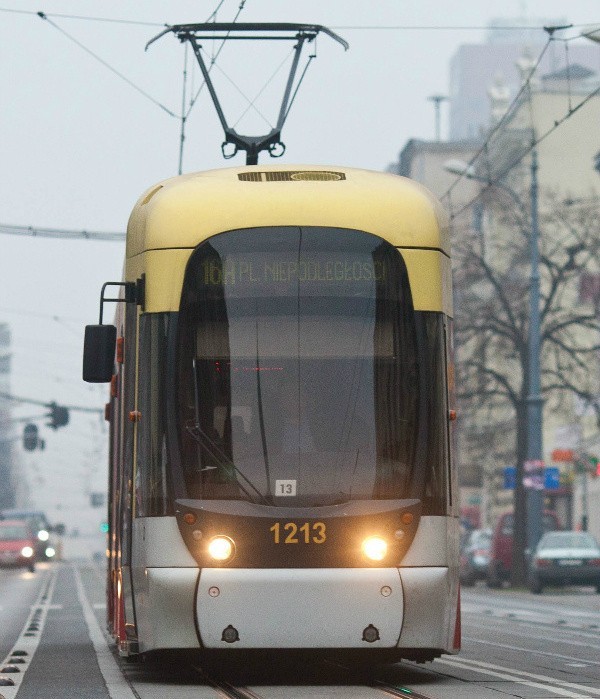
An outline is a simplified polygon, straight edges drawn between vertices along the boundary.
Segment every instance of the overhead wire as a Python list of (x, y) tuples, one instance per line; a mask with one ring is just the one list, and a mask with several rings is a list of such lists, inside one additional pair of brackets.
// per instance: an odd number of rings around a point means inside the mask
[(180, 136), (179, 163), (178, 164), (178, 174), (182, 175), (183, 158), (185, 135), (185, 126), (187, 118), (186, 111), (186, 101), (187, 79), (188, 47), (188, 43), (186, 41), (184, 49), (184, 63), (183, 70), (182, 93), (182, 102)]
[(492, 180), (486, 182), (479, 193), (462, 206), (456, 211), (451, 213), (451, 218), (456, 218), (465, 211), (482, 198), (485, 192), (503, 180), (507, 174), (522, 162), (527, 155), (529, 155), (534, 148), (541, 143), (588, 102), (596, 96), (600, 95), (600, 85), (590, 93), (578, 104), (567, 112), (564, 116), (559, 119), (555, 120), (552, 126), (539, 136), (534, 138), (529, 145), (523, 149), (519, 156), (512, 161)]
[[(181, 175), (183, 171), (183, 158), (185, 135), (185, 125), (189, 116), (206, 84), (206, 80), (203, 80), (193, 98), (190, 98), (190, 103), (187, 112), (185, 106), (185, 96), (187, 77), (187, 55), (186, 53), (183, 83), (183, 95), (184, 93), (181, 116), (180, 148), (178, 173)], [(211, 58), (208, 70), (210, 72), (225, 45), (229, 32), (225, 35), (218, 50)], [(206, 20), (206, 24), (216, 20), (218, 12), (224, 4), (225, 0), (220, 0), (219, 4)], [(241, 0), (237, 13), (233, 19), (233, 24), (235, 24), (246, 4), (246, 0)], [(192, 69), (192, 80), (194, 75), (193, 67)], [(191, 92), (193, 93), (193, 87)]]
[[(337, 30), (368, 31), (518, 31), (543, 29), (542, 26), (522, 24), (492, 26), (480, 25), (391, 25), (335, 25), (330, 28)], [(170, 23), (162, 22), (163, 23), (145, 21), (69, 14), (63, 13), (45, 13), (49, 16), (66, 19), (95, 22), (117, 23), (142, 26), (150, 26), (167, 27)], [(14, 8), (0, 8), (0, 12), (29, 15), (37, 15), (36, 11), (18, 9)], [(575, 23), (572, 28), (581, 29), (597, 27), (598, 23)], [(208, 17), (207, 22), (211, 21), (213, 16), (220, 8), (226, 0), (220, 0), (217, 10)]]
[[(45, 15), (65, 19), (69, 19), (123, 24), (143, 26), (165, 26), (165, 23), (148, 22), (137, 20), (130, 20), (114, 18), (97, 17), (55, 13), (44, 13)], [(32, 16), (40, 14), (36, 11), (14, 9), (12, 8), (0, 8), (0, 12), (30, 15)]]
[(205, 21), (206, 23), (210, 23), (212, 20), (216, 21), (216, 17), (218, 12), (222, 6), (224, 4), (225, 0), (220, 0), (220, 1), (217, 7)]
[(35, 237), (67, 239), (81, 239), (114, 242), (123, 242), (125, 239), (125, 232), (96, 232), (84, 230), (76, 230), (49, 228), (3, 224), (0, 223), (0, 235), (4, 234)]
[(483, 152), (487, 153), (489, 144), (498, 131), (502, 128), (512, 115), (517, 105), (521, 104), (521, 98), (524, 93), (530, 87), (530, 82), (553, 39), (549, 38), (539, 55), (529, 74), (519, 90), (498, 122), (486, 135), (485, 141), (468, 162), (464, 172), (457, 176), (453, 182), (441, 196), (442, 200), (448, 196), (452, 191), (462, 180), (466, 178), (469, 171), (480, 157)]
[[(533, 124), (533, 109), (531, 81), (538, 69), (543, 56), (552, 42), (563, 42), (565, 46), (565, 52), (568, 52), (568, 44), (580, 36), (567, 37), (554, 37), (554, 31), (571, 28), (578, 25), (569, 25), (564, 27), (543, 27), (549, 35), (548, 40), (523, 85), (496, 126), (486, 136), (486, 140), (466, 166), (463, 173), (459, 175), (440, 198), (447, 201), (451, 219), (457, 218), (477, 202), (493, 187), (498, 184), (533, 151), (533, 149), (547, 138), (592, 99), (600, 94), (600, 85), (588, 93), (577, 105), (573, 106), (572, 101), (572, 89), (569, 64), (567, 68), (568, 109), (565, 114), (554, 122), (546, 131), (539, 135), (532, 131), (532, 138), (530, 144), (521, 150), (520, 154), (492, 178), (490, 168), (489, 158), (485, 158), (488, 175), (487, 180), (477, 178), (484, 185), (477, 194), (455, 211), (452, 206), (451, 193), (461, 180), (469, 177), (468, 173), (473, 167), (484, 151), (487, 153), (492, 138), (511, 116), (518, 105), (522, 104), (522, 96), (526, 90), (531, 122)], [(570, 59), (567, 54), (566, 61)]]
[(219, 65), (215, 64), (215, 66), (217, 69), (234, 88), (248, 103), (250, 108), (252, 108), (267, 124), (269, 128), (273, 128), (273, 126), (267, 118), (261, 112), (254, 103), (233, 80), (227, 74)]
[[(182, 100), (180, 134), (180, 143), (178, 169), (178, 174), (181, 175), (183, 170), (183, 161), (185, 137), (185, 128), (187, 119), (189, 113), (186, 113), (187, 85), (188, 48), (188, 43), (185, 41), (184, 54), (183, 79), (182, 82)], [(207, 23), (212, 20), (216, 21), (217, 13), (226, 0), (221, 0), (216, 8), (206, 20)], [(193, 67), (192, 69), (192, 76), (193, 74)]]
[(284, 65), (289, 59), (295, 49), (291, 49), (290, 51), (284, 58), (272, 74), (267, 80), (260, 90), (255, 96), (252, 101), (238, 119), (233, 125), (233, 128), (235, 128), (239, 122), (247, 113), (253, 106), (256, 101), (262, 94), (267, 87), (272, 81), (279, 72)]
[[(228, 32), (222, 40), (219, 48), (211, 59), (208, 69), (208, 73), (210, 73), (226, 42), (229, 36), (230, 32)], [(186, 113), (186, 118), (187, 118), (195, 105), (197, 100), (206, 84), (206, 80), (203, 80), (194, 97), (190, 102), (188, 110)], [(246, 0), (241, 0), (238, 11), (231, 24), (235, 24), (246, 4)], [(220, 8), (223, 3), (221, 2)]]
[(134, 89), (172, 117), (179, 118), (178, 115), (137, 85), (118, 70), (85, 45), (63, 29), (49, 18), (49, 16), (42, 12), (38, 12), (37, 15), (48, 23), (67, 38), (99, 62), (110, 71)]
[[(189, 115), (205, 84), (204, 80), (193, 98), (185, 115), (177, 115), (84, 45), (55, 23), (50, 20), (49, 16), (75, 20), (110, 22), (151, 26), (169, 26), (164, 24), (108, 18), (38, 12), (8, 8), (0, 8), (0, 12), (36, 15), (43, 19), (137, 91), (171, 116), (184, 120)], [(367, 26), (341, 25), (333, 28), (348, 30), (485, 30), (491, 31), (536, 29), (536, 27), (524, 25), (483, 26), (465, 25), (405, 25)], [(123, 240), (123, 234), (89, 233), (85, 231), (64, 231), (17, 226), (0, 226), (0, 233), (8, 233), (26, 235), (37, 235), (48, 237), (83, 238), (102, 240)], [(491, 138), (504, 124), (520, 101), (524, 89), (528, 88), (531, 78), (536, 71), (551, 41), (558, 40), (551, 35), (548, 40), (524, 84), (513, 100), (506, 113), (487, 136), (484, 144), (471, 159), (467, 166), (472, 166), (487, 149)], [(505, 173), (517, 165), (530, 151), (535, 145), (545, 138), (600, 91), (596, 89), (574, 108), (572, 107), (571, 94), (570, 69), (567, 73), (569, 95), (569, 108), (567, 114), (538, 139), (534, 139), (532, 146), (506, 169)], [(469, 202), (453, 215), (457, 215), (477, 201), (487, 189), (498, 181), (498, 177)], [(467, 175), (462, 173), (441, 197), (450, 201), (452, 189)], [(219, 68), (226, 77), (264, 120), (270, 125), (270, 123), (226, 74)], [(598, 26), (592, 23), (580, 23), (567, 27), (580, 29)], [(211, 61), (209, 72), (221, 51), (227, 38), (226, 36)], [(213, 19), (226, 0), (221, 0), (208, 19)], [(241, 0), (237, 13), (233, 21), (235, 24), (247, 0)], [(292, 102), (312, 57), (311, 55), (292, 98)], [(572, 37), (563, 40), (568, 53), (568, 42), (579, 37)]]

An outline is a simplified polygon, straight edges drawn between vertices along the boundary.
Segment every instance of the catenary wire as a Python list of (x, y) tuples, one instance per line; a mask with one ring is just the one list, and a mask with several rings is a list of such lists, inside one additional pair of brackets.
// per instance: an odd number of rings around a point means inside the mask
[(217, 69), (223, 76), (234, 88), (248, 103), (251, 108), (267, 123), (270, 128), (273, 128), (272, 124), (269, 121), (261, 112), (254, 103), (241, 89), (227, 74), (217, 63), (214, 64)]
[[(165, 23), (148, 22), (137, 20), (130, 20), (114, 18), (97, 17), (54, 13), (43, 13), (49, 16), (64, 19), (72, 19), (76, 20), (89, 21), (113, 23), (125, 24), (143, 26), (165, 26)], [(28, 10), (22, 10), (11, 8), (0, 8), (0, 12), (30, 15), (32, 16), (39, 15), (40, 12)]]
[[(532, 25), (504, 25), (496, 26), (474, 25), (334, 25), (331, 29), (340, 30), (365, 31), (488, 31), (507, 31), (542, 30), (544, 26)], [(63, 13), (45, 13), (49, 16), (64, 19), (97, 22), (118, 23), (142, 26), (149, 26), (168, 27), (169, 23), (150, 22), (146, 21), (67, 14)], [(37, 11), (25, 10), (13, 8), (0, 8), (0, 12), (28, 15), (37, 15)], [(597, 27), (598, 23), (586, 22), (571, 25), (575, 29), (581, 29)], [(225, 1), (222, 0), (215, 13)], [(212, 14), (207, 22), (212, 20)]]
[[(189, 107), (186, 112), (185, 103), (185, 99), (187, 76), (187, 68), (184, 69), (184, 74), (183, 97), (181, 121), (180, 144), (180, 152), (178, 170), (178, 174), (182, 174), (184, 152), (185, 130), (185, 125), (190, 114), (197, 100), (206, 84), (206, 80), (203, 80), (194, 97), (190, 99)], [(229, 32), (222, 41), (218, 50), (213, 54), (208, 71), (210, 73), (229, 35)], [(217, 13), (224, 3), (225, 0), (221, 0), (217, 7), (205, 22), (209, 23), (214, 17), (215, 21)], [(241, 0), (238, 11), (233, 20), (233, 24), (236, 22), (241, 12), (244, 8), (246, 0)], [(185, 66), (187, 67), (187, 55), (186, 53)], [(192, 79), (193, 81), (194, 72), (192, 67)], [(195, 92), (192, 86), (191, 93)]]
[[(212, 68), (221, 52), (229, 35), (229, 31), (222, 40), (219, 48), (211, 59), (208, 69), (208, 73), (211, 73)], [(188, 117), (202, 91), (206, 84), (206, 80), (203, 80), (194, 97), (190, 102), (189, 107), (185, 115), (186, 119)], [(246, 0), (241, 0), (238, 11), (231, 23), (235, 24), (245, 6)]]
[(538, 68), (542, 59), (553, 39), (549, 38), (539, 55), (527, 78), (511, 102), (505, 113), (494, 127), (489, 131), (483, 144), (470, 159), (464, 172), (458, 175), (441, 197), (442, 200), (447, 197), (460, 182), (467, 177), (467, 172), (487, 149), (493, 137), (506, 123), (516, 107), (520, 103), (521, 97), (525, 91), (529, 88), (531, 80)]
[[(520, 164), (523, 160), (535, 147), (552, 133), (592, 98), (600, 93), (600, 87), (595, 89), (584, 98), (579, 104), (573, 108), (569, 102), (569, 109), (561, 119), (555, 120), (554, 124), (538, 138), (534, 134), (530, 146), (525, 150), (498, 175), (492, 180), (489, 170), (489, 161), (487, 162), (488, 168), (488, 178), (485, 186), (480, 189), (479, 193), (456, 211), (453, 210), (451, 199), (451, 191), (458, 182), (467, 175), (461, 174), (441, 198), (447, 200), (451, 219), (457, 217), (482, 198), (487, 191), (497, 184), (515, 167)], [(530, 82), (539, 66), (541, 55), (521, 89), (499, 124), (504, 122), (506, 116), (512, 109), (516, 100), (528, 88), (529, 109), (532, 110)], [(550, 41), (561, 41), (565, 43), (565, 49), (569, 42), (579, 37), (563, 38), (559, 39), (553, 36), (555, 28), (545, 28), (550, 36), (549, 41), (544, 48), (542, 54), (547, 50)], [(483, 150), (487, 151), (491, 136), (497, 129), (488, 135), (484, 144), (465, 169), (465, 174), (477, 159)]]
[[(553, 125), (538, 138), (534, 133), (530, 146), (525, 150), (492, 180), (489, 170), (489, 161), (487, 162), (488, 168), (488, 177), (484, 187), (480, 189), (479, 193), (456, 211), (454, 211), (451, 202), (451, 193), (454, 188), (463, 178), (467, 177), (467, 173), (484, 151), (487, 152), (491, 138), (508, 119), (521, 99), (524, 92), (528, 91), (530, 118), (532, 118), (531, 81), (539, 67), (542, 58), (549, 46), (551, 41), (559, 41), (564, 43), (567, 52), (568, 43), (580, 37), (560, 38), (554, 36), (554, 32), (559, 29), (571, 28), (580, 25), (569, 25), (569, 27), (544, 27), (545, 31), (550, 35), (548, 40), (525, 82), (501, 119), (494, 129), (487, 134), (485, 142), (469, 162), (464, 173), (458, 176), (442, 196), (441, 200), (448, 200), (451, 219), (455, 218), (479, 201), (488, 190), (497, 184), (532, 151), (535, 146), (544, 140), (592, 98), (600, 94), (600, 87), (593, 90), (578, 104), (573, 108), (571, 97), (572, 93), (571, 88), (569, 64), (567, 74), (569, 97), (569, 108), (563, 117), (555, 121)], [(569, 59), (567, 55), (567, 64)]]
[(280, 71), (284, 64), (288, 61), (290, 57), (293, 53), (294, 49), (291, 49), (290, 51), (284, 58), (279, 65), (272, 74), (267, 80), (260, 90), (255, 96), (252, 101), (246, 108), (235, 123), (234, 123), (232, 128), (235, 128), (241, 120), (253, 106), (257, 99), (261, 96), (264, 91), (273, 80)]
[(121, 232), (97, 232), (82, 230), (59, 229), (5, 224), (0, 224), (0, 235), (3, 234), (36, 237), (67, 239), (81, 239), (112, 242), (123, 242), (125, 239), (125, 233)]
[(570, 118), (589, 101), (594, 97), (600, 95), (600, 86), (590, 93), (578, 104), (570, 110), (561, 118), (555, 121), (553, 125), (541, 135), (533, 139), (529, 146), (525, 148), (517, 158), (509, 163), (500, 173), (495, 179), (485, 183), (479, 193), (456, 211), (451, 213), (451, 218), (455, 218), (467, 210), (476, 202), (490, 189), (496, 184), (502, 181), (511, 170), (522, 162), (527, 155), (565, 122)]
[(53, 27), (91, 56), (120, 78), (134, 89), (172, 117), (179, 118), (176, 114), (167, 107), (153, 97), (147, 92), (138, 86), (123, 74), (112, 66), (102, 58), (59, 26), (49, 18), (50, 17), (42, 12), (36, 14), (42, 19), (46, 21)]

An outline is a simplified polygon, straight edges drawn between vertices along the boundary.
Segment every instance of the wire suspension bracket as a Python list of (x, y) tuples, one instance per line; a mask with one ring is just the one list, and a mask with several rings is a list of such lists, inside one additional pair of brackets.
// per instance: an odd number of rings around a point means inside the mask
[[(285, 146), (281, 140), (281, 132), (300, 84), (306, 71), (303, 72), (294, 91), (294, 84), (304, 43), (311, 43), (319, 33), (324, 33), (339, 43), (347, 50), (350, 46), (345, 40), (327, 28), (319, 25), (280, 23), (212, 23), (173, 25), (163, 31), (147, 43), (146, 49), (154, 42), (171, 31), (182, 42), (189, 42), (198, 63), (225, 135), (225, 140), (221, 146), (224, 159), (233, 158), (239, 150), (246, 151), (246, 165), (257, 165), (259, 152), (267, 150), (271, 157), (280, 157), (285, 151)], [(216, 38), (224, 40), (284, 40), (295, 41), (294, 54), (284, 92), (276, 125), (265, 135), (253, 136), (240, 134), (228, 123), (204, 59), (201, 43), (203, 39), (212, 40)], [(234, 149), (227, 149), (229, 143)]]

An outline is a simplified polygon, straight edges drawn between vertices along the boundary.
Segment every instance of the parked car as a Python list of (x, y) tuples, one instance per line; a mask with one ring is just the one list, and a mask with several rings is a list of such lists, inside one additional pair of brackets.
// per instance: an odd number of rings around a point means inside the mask
[[(486, 581), (489, 588), (496, 588), (501, 586), (503, 582), (509, 580), (512, 567), (512, 558), (513, 536), (514, 516), (512, 512), (504, 512), (498, 519), (492, 536)], [(551, 511), (544, 511), (542, 519), (542, 525), (543, 533), (560, 530), (562, 528), (557, 515)]]
[(21, 567), (26, 567), (30, 572), (34, 572), (35, 568), (36, 554), (35, 549), (36, 541), (35, 536), (27, 523), (21, 520), (0, 520), (0, 565), (4, 566)]
[(0, 519), (20, 520), (28, 523), (35, 536), (35, 543), (36, 557), (38, 561), (49, 561), (53, 560), (57, 557), (57, 553), (60, 549), (58, 536), (64, 529), (63, 525), (57, 525), (53, 527), (50, 525), (44, 512), (33, 510), (8, 509), (2, 511)]
[(492, 529), (478, 529), (471, 532), (461, 550), (460, 557), (460, 577), (461, 583), (465, 586), (471, 586), (478, 580), (485, 580), (487, 576), (487, 572), (492, 533)]
[(547, 533), (541, 539), (531, 560), (529, 574), (529, 588), (534, 593), (541, 593), (545, 585), (594, 585), (600, 594), (600, 547), (592, 535), (585, 532), (563, 531)]

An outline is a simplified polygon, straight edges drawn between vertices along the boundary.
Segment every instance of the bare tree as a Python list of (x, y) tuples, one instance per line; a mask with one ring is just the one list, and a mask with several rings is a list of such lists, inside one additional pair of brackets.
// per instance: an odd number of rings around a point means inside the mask
[[(484, 204), (488, 219), (493, 217), (496, 229), (491, 236), (487, 225), (455, 230), (454, 254), (455, 316), (458, 401), (467, 431), (481, 435), (485, 442), (482, 446), (504, 456), (510, 455), (517, 466), (517, 484), (514, 495), (515, 512), (512, 579), (515, 584), (525, 581), (526, 510), (522, 468), (527, 454), (527, 426), (528, 368), (530, 258), (529, 247), (529, 211), (516, 205), (500, 188), (489, 189)], [(548, 193), (542, 206), (540, 219), (541, 331), (542, 394), (548, 409), (560, 409), (566, 398), (576, 396), (596, 406), (599, 425), (598, 386), (598, 353), (600, 349), (599, 297), (584, 304), (579, 297), (582, 275), (599, 276), (600, 228), (597, 199), (563, 202)]]

